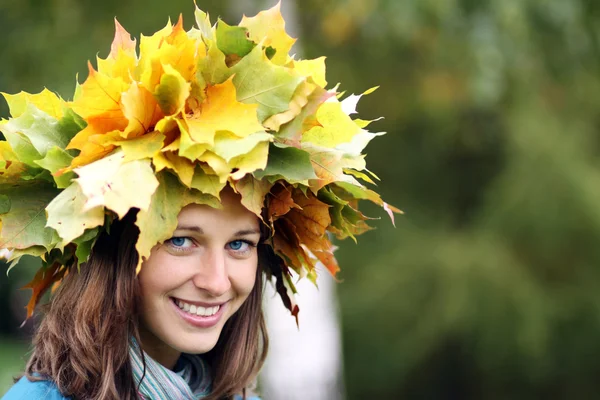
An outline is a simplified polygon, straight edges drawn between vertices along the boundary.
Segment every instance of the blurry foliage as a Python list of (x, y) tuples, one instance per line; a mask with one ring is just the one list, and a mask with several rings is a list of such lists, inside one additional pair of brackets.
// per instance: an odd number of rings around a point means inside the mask
[[(600, 3), (590, 0), (332, 0), (297, 1), (304, 57), (327, 55), (329, 83), (343, 82), (341, 90), (357, 93), (377, 84), (382, 87), (359, 106), (363, 118), (386, 117), (374, 126), (389, 134), (368, 146), (368, 166), (382, 178), (381, 191), (385, 199), (405, 210), (395, 229), (385, 220), (378, 223), (378, 229), (359, 238), (359, 245), (343, 243), (338, 254), (342, 267), (340, 293), (344, 335), (345, 375), (349, 399), (396, 398), (474, 399), (589, 398), (600, 392), (600, 340), (600, 134)], [(0, 2), (0, 32), (4, 45), (0, 47), (0, 91), (40, 91), (44, 85), (69, 99), (74, 88), (73, 75), (79, 70), (81, 82), (85, 76), (85, 60), (107, 55), (112, 35), (114, 14), (133, 35), (154, 30), (183, 11), (187, 29), (191, 26), (193, 5), (189, 0), (160, 1), (4, 0)], [(200, 7), (223, 17), (233, 1), (198, 1)]]

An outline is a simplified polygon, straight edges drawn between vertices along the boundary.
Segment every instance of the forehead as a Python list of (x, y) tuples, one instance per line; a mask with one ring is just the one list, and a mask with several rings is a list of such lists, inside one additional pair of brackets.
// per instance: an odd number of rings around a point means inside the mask
[(190, 204), (184, 207), (180, 212), (178, 218), (179, 225), (184, 225), (209, 226), (223, 228), (231, 228), (232, 230), (245, 229), (258, 229), (259, 225), (258, 217), (253, 213), (249, 211), (241, 204), (241, 200), (239, 195), (230, 190), (225, 190), (221, 192), (221, 199), (222, 209), (217, 209), (207, 205), (195, 204)]

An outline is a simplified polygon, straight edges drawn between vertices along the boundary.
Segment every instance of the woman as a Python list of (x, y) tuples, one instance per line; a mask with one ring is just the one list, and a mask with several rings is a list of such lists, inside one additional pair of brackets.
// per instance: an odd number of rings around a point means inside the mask
[(221, 197), (223, 210), (193, 203), (180, 212), (174, 237), (155, 247), (136, 278), (137, 257), (134, 246), (137, 234), (132, 215), (114, 224), (110, 233), (100, 237), (87, 264), (66, 276), (49, 304), (34, 338), (34, 349), (26, 368), (27, 375), (5, 395), (5, 399), (63, 399), (62, 392), (75, 398), (114, 399), (162, 398), (177, 399), (198, 398), (219, 399), (235, 393), (241, 394), (255, 376), (266, 355), (267, 339), (261, 307), (262, 278), (258, 258), (265, 258), (258, 218), (241, 205), (239, 196), (225, 189)]
[(340, 100), (336, 89), (326, 90), (324, 58), (297, 61), (288, 54), (295, 40), (286, 35), (278, 5), (232, 27), (220, 21), (213, 26), (204, 12), (196, 10), (196, 28), (185, 32), (182, 20), (142, 39), (139, 46), (118, 23), (110, 53), (77, 88), (72, 102), (65, 102), (53, 93), (5, 95), (13, 118), (0, 124), (7, 141), (0, 141), (0, 249), (14, 265), (23, 254), (42, 257), (42, 267), (28, 286), (34, 291), (27, 310), (30, 318), (42, 294), (49, 288), (55, 289), (34, 337), (32, 354), (24, 377), (6, 394), (6, 399), (66, 398), (81, 399), (226, 399), (245, 397), (262, 364), (268, 344), (261, 307), (263, 276), (274, 282), (285, 306), (298, 318), (292, 272), (315, 280), (317, 262), (334, 274), (339, 270), (328, 235), (351, 238), (370, 229), (358, 207), (359, 200), (371, 200), (391, 214), (398, 211), (357, 180), (372, 182), (361, 151), (375, 135), (365, 130), (370, 121), (350, 119), (360, 95)]

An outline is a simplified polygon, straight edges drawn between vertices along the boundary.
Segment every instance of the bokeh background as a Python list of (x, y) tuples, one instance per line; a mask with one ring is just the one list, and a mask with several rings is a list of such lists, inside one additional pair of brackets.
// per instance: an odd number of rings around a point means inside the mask
[[(385, 117), (371, 129), (389, 132), (367, 147), (369, 168), (382, 178), (379, 190), (386, 200), (406, 211), (393, 228), (387, 219), (375, 222), (378, 229), (359, 238), (359, 245), (343, 242), (337, 254), (342, 268), (338, 290), (342, 327), (345, 387), (347, 399), (600, 399), (600, 98), (600, 1), (586, 0), (296, 0), (296, 29), (304, 59), (327, 55), (328, 81), (353, 94), (381, 84), (381, 88), (361, 101), (358, 109), (363, 118)], [(192, 0), (0, 0), (0, 90), (38, 92), (45, 86), (68, 99), (73, 95), (76, 72), (82, 82), (87, 74), (85, 61), (108, 55), (116, 17), (133, 36), (152, 33), (183, 12), (186, 29), (194, 24)], [(16, 290), (30, 279), (36, 262), (28, 259), (5, 277), (6, 266), (0, 263), (0, 395), (11, 385), (11, 378), (23, 368), (31, 322), (20, 328), (29, 292)], [(231, 23), (274, 5), (275, 1), (197, 0), (200, 8)], [(5, 102), (0, 103), (0, 117), (9, 116)], [(381, 216), (379, 209), (365, 207), (368, 215)]]

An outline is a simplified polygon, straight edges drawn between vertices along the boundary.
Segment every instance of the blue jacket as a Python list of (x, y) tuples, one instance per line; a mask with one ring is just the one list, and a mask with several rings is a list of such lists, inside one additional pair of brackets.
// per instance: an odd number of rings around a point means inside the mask
[[(62, 396), (54, 384), (50, 381), (41, 381), (31, 382), (26, 377), (22, 377), (2, 398), (1, 400), (60, 400), (69, 399), (69, 398)], [(257, 397), (247, 397), (247, 400), (261, 400)], [(236, 400), (241, 400), (241, 397), (236, 396)]]
[(2, 400), (58, 400), (69, 399), (66, 397), (62, 396), (54, 384), (50, 381), (41, 381), (31, 382), (26, 377), (22, 377), (2, 398)]

